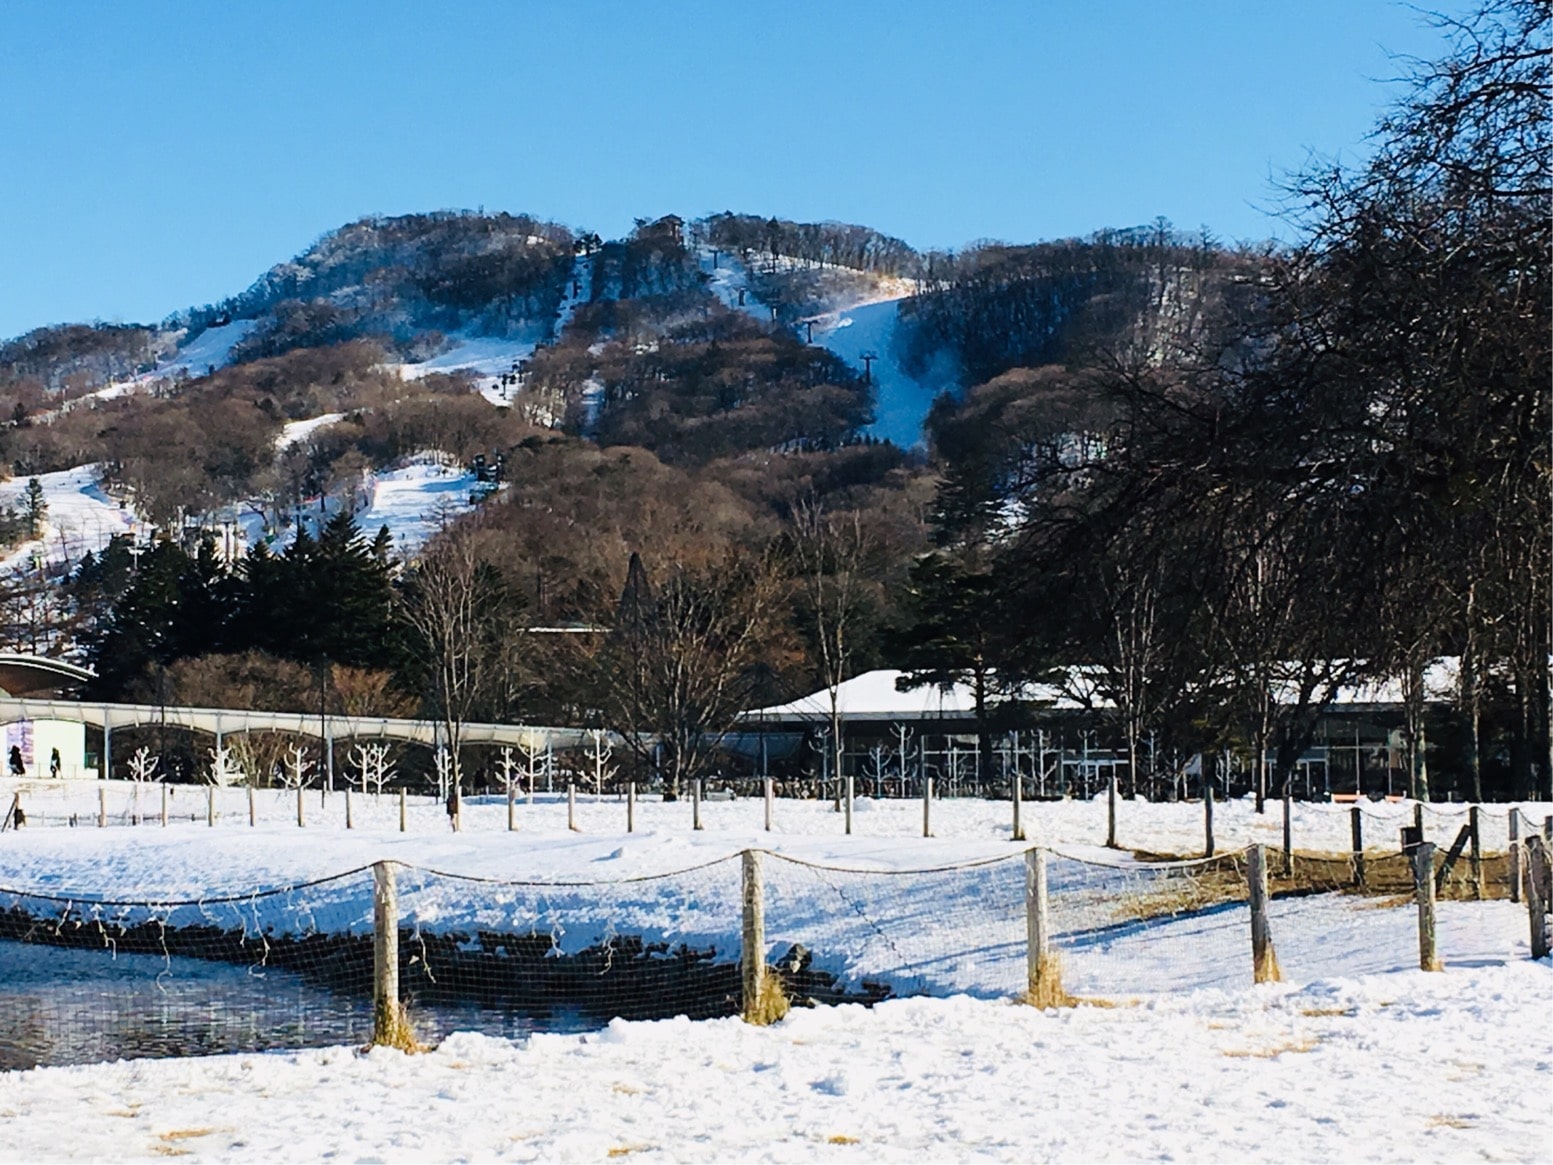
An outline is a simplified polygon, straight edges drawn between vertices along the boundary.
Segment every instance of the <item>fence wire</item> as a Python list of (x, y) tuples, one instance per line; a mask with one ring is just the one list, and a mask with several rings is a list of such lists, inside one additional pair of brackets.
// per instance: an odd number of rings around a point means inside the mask
[[(0, 889), (0, 1068), (87, 1062), (124, 1056), (185, 1055), (368, 1042), (373, 1029), (374, 871), (366, 867), (319, 880), (180, 900), (116, 899), (43, 887)], [(741, 945), (746, 919), (742, 859), (734, 855), (668, 874), (594, 882), (499, 880), (395, 865), (399, 987), (418, 1039), (431, 1044), (455, 1029), (515, 1036), (538, 1030), (583, 1030), (615, 1018), (736, 1015), (742, 1007)], [(1027, 984), (1031, 914), (1027, 854), (1021, 850), (990, 860), (906, 871), (848, 868), (762, 854), (764, 959), (796, 1005), (876, 1001), (910, 994), (1017, 997)], [(1247, 850), (1192, 861), (1140, 862), (1047, 850), (1045, 931), (1066, 991), (1079, 999), (1110, 1000), (1205, 988), (1236, 989), (1252, 984)], [(1289, 869), (1269, 850), (1271, 935), (1286, 976), (1300, 980), (1417, 966), (1418, 934), (1410, 860), (1396, 852), (1295, 859)], [(1441, 902), (1439, 955), (1446, 961), (1485, 949), (1482, 931), (1516, 915)], [(1436, 849), (1436, 872), (1444, 876), (1444, 852)]]

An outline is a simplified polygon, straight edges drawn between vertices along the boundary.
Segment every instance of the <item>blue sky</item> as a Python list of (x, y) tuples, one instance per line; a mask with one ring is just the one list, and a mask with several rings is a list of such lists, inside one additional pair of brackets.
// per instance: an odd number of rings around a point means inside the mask
[(865, 223), (921, 246), (957, 246), (982, 237), (1028, 242), (1167, 218), (1238, 240), (1289, 234), (1271, 217), (1274, 178), (1316, 152), (1353, 158), (1391, 90), (1382, 82), (1402, 70), (1390, 54), (1436, 55), (1440, 40), (1413, 8), (1383, 0), (967, 0), (931, 2), (522, 3), (83, 3), (19, 0), (0, 7), (0, 337), (65, 320), (149, 320), (233, 293), (328, 230), (360, 215), (458, 207), (525, 211), (615, 236), (635, 218), (726, 210)]

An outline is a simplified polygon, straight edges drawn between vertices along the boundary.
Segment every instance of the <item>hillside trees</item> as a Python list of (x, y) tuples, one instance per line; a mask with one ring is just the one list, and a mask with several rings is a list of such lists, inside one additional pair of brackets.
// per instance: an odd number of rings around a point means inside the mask
[[(1194, 596), (1166, 644), (1209, 698), (1201, 721), (1222, 742), (1244, 733), (1261, 775), (1258, 793), (1288, 778), (1322, 711), (1341, 684), (1362, 675), (1416, 677), (1427, 658), (1470, 648), (1469, 677), (1499, 671), (1512, 701), (1509, 788), (1521, 796), (1546, 787), (1549, 623), (1550, 369), (1549, 196), (1545, 71), (1549, 7), (1535, 0), (1493, 0), (1450, 30), (1449, 55), (1419, 70), (1410, 97), (1381, 123), (1374, 159), (1360, 171), (1319, 170), (1298, 177), (1294, 190), (1307, 207), (1308, 241), (1265, 263), (1254, 312), (1229, 301), (1168, 361), (1116, 352), (1094, 383), (1110, 399), (1113, 421), (1100, 454), (1039, 490), (1017, 492), (1021, 510), (996, 536), (1007, 586), (1068, 575), (1097, 592), (1126, 597), (1125, 569), (1140, 552), (1160, 563), (1175, 592)], [(1103, 615), (1070, 650), (1081, 663), (1104, 659), (1106, 638), (1125, 625), (1126, 610), (1102, 604)], [(1477, 725), (1478, 681), (1472, 678), (1467, 714)]]

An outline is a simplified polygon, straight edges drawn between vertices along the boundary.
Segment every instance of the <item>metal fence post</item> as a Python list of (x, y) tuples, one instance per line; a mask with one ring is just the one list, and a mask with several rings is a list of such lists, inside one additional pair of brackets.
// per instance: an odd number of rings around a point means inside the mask
[(852, 834), (853, 818), (854, 784), (855, 776), (849, 775), (845, 779), (844, 830), (847, 835)]
[(626, 809), (627, 813), (627, 833), (634, 832), (636, 796), (636, 785), (634, 781), (627, 783)]
[(931, 806), (933, 791), (933, 778), (924, 776), (923, 785), (923, 838), (932, 837), (931, 828)]
[(693, 781), (691, 790), (692, 804), (693, 830), (702, 830), (703, 826), (701, 818), (702, 785), (702, 780), (698, 778)]
[(1203, 782), (1204, 826), (1205, 834), (1205, 857), (1212, 858), (1215, 854), (1215, 843), (1213, 818), (1214, 792), (1211, 779), (1205, 776)]
[(764, 779), (764, 825), (765, 831), (769, 832), (773, 830), (774, 799), (774, 786), (772, 778), (768, 777)]

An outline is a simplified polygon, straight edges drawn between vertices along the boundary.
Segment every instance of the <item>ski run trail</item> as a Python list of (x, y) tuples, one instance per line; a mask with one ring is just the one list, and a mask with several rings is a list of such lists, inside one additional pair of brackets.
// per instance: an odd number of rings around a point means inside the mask
[[(1126, 965), (1134, 989), (1107, 995), (1108, 1005), (1042, 1011), (1018, 1003), (951, 959), (932, 971), (929, 995), (796, 1011), (767, 1029), (733, 1019), (614, 1021), (595, 1031), (507, 1039), (456, 1031), (425, 1055), (352, 1047), (112, 1063), (0, 1073), (0, 1110), (9, 1160), (144, 1159), (173, 1155), (209, 1160), (820, 1161), (1548, 1161), (1553, 1081), (1553, 962), (1529, 960), (1525, 907), (1503, 901), (1439, 903), (1443, 974), (1416, 968), (1415, 910), (1410, 903), (1318, 895), (1278, 901), (1272, 918), (1287, 982), (1250, 986), (1244, 908), (1226, 913), (1214, 934), (1190, 914), (1140, 928), (1150, 946)], [(357, 797), (355, 830), (343, 829), (341, 795), (312, 799), (307, 829), (288, 822), (292, 793), (266, 792), (250, 828), (244, 789), (219, 789), (217, 827), (205, 824), (205, 791), (177, 788), (177, 821), (165, 828), (29, 828), (0, 836), (0, 886), (78, 895), (227, 893), (341, 872), (381, 858), (476, 877), (543, 880), (576, 897), (578, 944), (617, 924), (654, 935), (727, 940), (739, 927), (736, 901), (687, 922), (682, 898), (645, 888), (587, 919), (588, 883), (682, 872), (753, 847), (850, 871), (903, 871), (1003, 857), (942, 910), (966, 908), (1002, 866), (1021, 866), (999, 802), (946, 801), (934, 806), (935, 837), (922, 839), (917, 802), (860, 801), (851, 838), (825, 802), (778, 802), (774, 831), (764, 832), (758, 798), (703, 803), (706, 830), (690, 831), (687, 805), (642, 799), (632, 834), (616, 797), (582, 797), (574, 833), (558, 793), (519, 798), (516, 833), (507, 833), (505, 797), (470, 798), (464, 832), (451, 834), (433, 798), (414, 798), (407, 833), (398, 832), (397, 798)], [(1027, 805), (1031, 837), (1075, 862), (1103, 858), (1104, 801)], [(1188, 852), (1200, 837), (1193, 806), (1123, 804), (1127, 845)], [(98, 782), (9, 781), (41, 819), (64, 809), (96, 810)], [(1216, 821), (1224, 848), (1272, 838), (1279, 819), (1238, 800), (1221, 806)], [(1346, 810), (1307, 805), (1294, 821), (1302, 845), (1341, 847)], [(129, 782), (108, 782), (115, 813), (140, 792)], [(1431, 839), (1455, 828), (1448, 814), (1430, 823)], [(1405, 823), (1410, 805), (1373, 807)], [(448, 927), (480, 921), (475, 913), (440, 919)], [(866, 943), (851, 971), (868, 972)], [(816, 921), (837, 908), (815, 900)], [(1550, 806), (1525, 807), (1540, 822)]]

